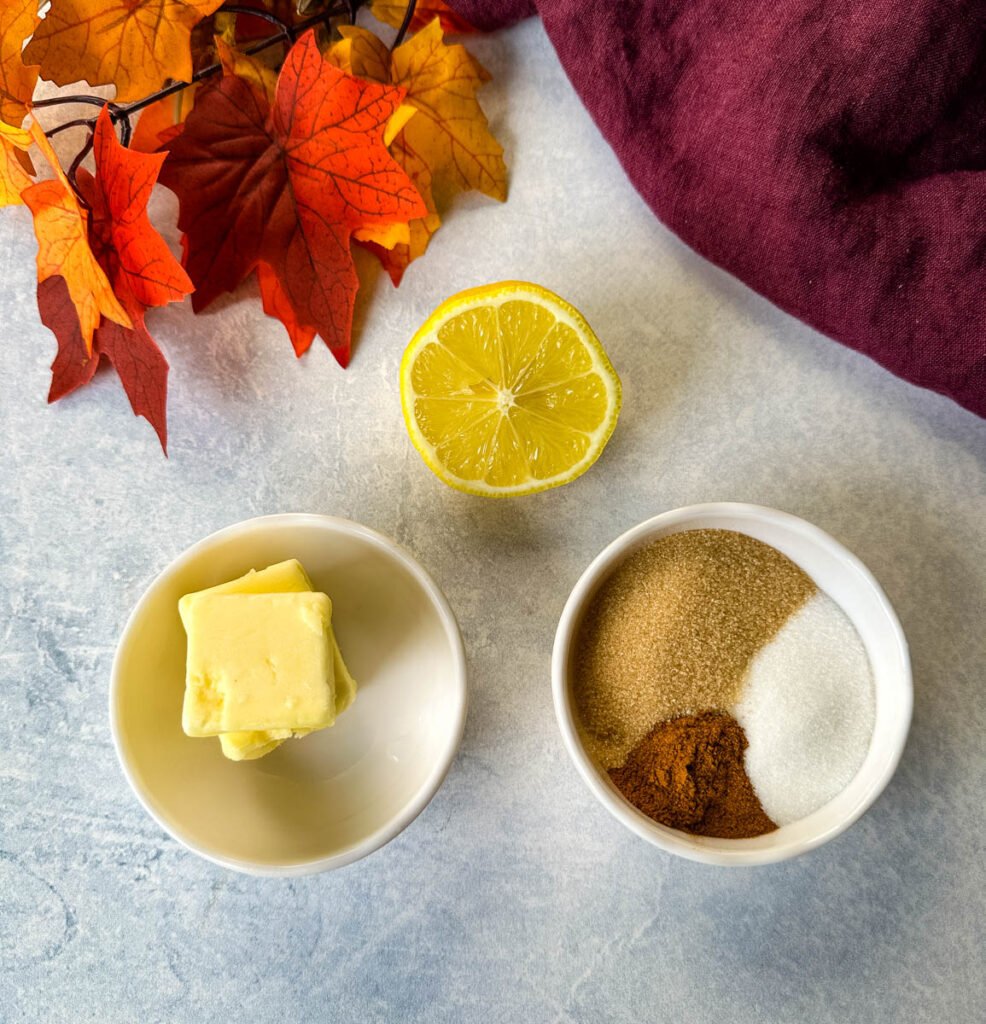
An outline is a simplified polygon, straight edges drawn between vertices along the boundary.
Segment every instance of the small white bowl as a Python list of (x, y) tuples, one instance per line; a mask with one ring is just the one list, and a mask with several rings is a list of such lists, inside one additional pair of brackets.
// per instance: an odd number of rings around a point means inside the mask
[[(692, 860), (723, 866), (761, 865), (780, 861), (816, 848), (843, 832), (870, 807), (893, 775), (902, 753), (910, 724), (913, 697), (910, 663), (905, 637), (892, 606), (873, 576), (855, 556), (817, 527), (788, 513), (760, 506), (737, 503), (710, 503), (679, 508), (651, 518), (616, 539), (594, 559), (577, 583), (564, 608), (556, 634), (552, 664), (553, 695), (557, 718), (566, 748), (589, 789), (619, 822), (658, 848)], [(776, 548), (802, 568), (844, 611), (858, 631), (870, 660), (875, 686), (875, 728), (868, 753), (854, 779), (839, 795), (809, 816), (761, 837), (737, 840), (695, 836), (655, 823), (625, 800), (604, 772), (588, 755), (579, 737), (570, 689), (570, 670), (573, 642), (588, 603), (601, 583), (632, 552), (662, 536), (694, 529), (727, 529), (747, 534)]]
[[(190, 850), (222, 866), (251, 874), (292, 876), (339, 868), (371, 853), (395, 837), (422, 811), (441, 785), (458, 749), (466, 717), (466, 672), (462, 642), (453, 613), (435, 583), (409, 554), (380, 534), (348, 520), (319, 515), (287, 514), (252, 519), (215, 533), (188, 549), (153, 581), (129, 617), (111, 671), (110, 714), (113, 739), (123, 772), (141, 803), (162, 828)], [(339, 645), (359, 687), (356, 700), (332, 728), (286, 743), (265, 758), (235, 763), (222, 757), (217, 739), (189, 739), (181, 728), (186, 640), (177, 609), (179, 597), (289, 558), (298, 558), (316, 585), (333, 599), (333, 622)]]

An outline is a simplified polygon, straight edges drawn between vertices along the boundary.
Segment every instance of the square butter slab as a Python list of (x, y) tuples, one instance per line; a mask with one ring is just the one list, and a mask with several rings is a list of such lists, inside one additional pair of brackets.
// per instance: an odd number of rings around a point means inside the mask
[(290, 559), (272, 565), (260, 570), (252, 570), (240, 577), (204, 590), (186, 595), (179, 600), (179, 612), (187, 632), (189, 626), (188, 619), (192, 603), (204, 595), (229, 594), (258, 594), (308, 592), (313, 591), (310, 579), (298, 560)]
[(318, 729), (333, 724), (335, 716), (333, 645), (331, 641), (331, 600), (322, 593), (288, 593), (246, 594), (203, 592), (189, 597), (181, 611), (189, 639), (182, 727), (189, 736), (213, 736), (228, 732), (291, 729)]

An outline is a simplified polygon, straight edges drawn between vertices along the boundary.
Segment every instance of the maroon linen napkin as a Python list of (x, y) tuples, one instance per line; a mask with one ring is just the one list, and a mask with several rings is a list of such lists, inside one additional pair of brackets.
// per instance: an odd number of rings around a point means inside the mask
[(519, 0), (449, 0), (468, 20), (487, 30), (538, 12), (570, 78), (637, 189), (659, 218), (693, 248), (787, 311), (915, 384), (941, 392), (986, 417), (986, 4), (981, 0)]

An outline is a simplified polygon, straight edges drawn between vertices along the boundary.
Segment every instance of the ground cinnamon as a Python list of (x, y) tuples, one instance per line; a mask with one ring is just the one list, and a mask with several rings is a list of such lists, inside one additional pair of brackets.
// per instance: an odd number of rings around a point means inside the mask
[(645, 814), (661, 824), (693, 834), (724, 838), (745, 838), (772, 832), (778, 827), (766, 814), (746, 773), (743, 758), (747, 742), (744, 731), (732, 716), (717, 712), (705, 712), (701, 714), (681, 716), (658, 724), (632, 750), (621, 767), (610, 769), (609, 775), (625, 798)]

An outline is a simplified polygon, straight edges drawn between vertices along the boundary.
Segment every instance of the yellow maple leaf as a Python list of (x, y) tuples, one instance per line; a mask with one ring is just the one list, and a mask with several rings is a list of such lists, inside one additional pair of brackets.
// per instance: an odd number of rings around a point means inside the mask
[(488, 122), (476, 98), (476, 91), (491, 77), (462, 45), (445, 45), (440, 23), (437, 18), (392, 53), (392, 83), (407, 88), (406, 102), (417, 108), (420, 114), (409, 122), (404, 132), (407, 142), (429, 163), (436, 189), (478, 190), (501, 202), (506, 199), (506, 170), (502, 148), (490, 132)]
[(424, 253), (432, 237), (441, 225), (441, 220), (433, 194), (431, 171), (427, 162), (413, 149), (402, 135), (395, 141), (392, 151), (395, 158), (409, 176), (425, 202), (428, 212), (426, 217), (413, 220), (408, 225), (408, 238), (390, 246), (385, 246), (376, 254), (395, 285), (399, 284), (408, 265)]
[(93, 334), (103, 316), (125, 327), (132, 327), (131, 319), (118, 300), (107, 277), (90, 248), (88, 234), (88, 219), (41, 128), (35, 122), (30, 129), (31, 138), (39, 147), (55, 173), (54, 178), (31, 184), (21, 192), (23, 200), (33, 214), (38, 245), (37, 266), (39, 283), (55, 276), (64, 278), (72, 301), (78, 314), (81, 332), (88, 351), (91, 355)]
[(38, 22), (38, 0), (4, 0), (0, 6), (0, 120), (10, 125), (20, 126), (26, 114), (38, 75), (38, 67), (25, 64), (22, 55), (22, 48), (25, 41), (33, 32)]
[(396, 284), (409, 263), (422, 254), (440, 223), (433, 187), (445, 197), (456, 191), (476, 189), (502, 202), (506, 197), (506, 170), (502, 149), (490, 132), (488, 122), (475, 96), (478, 89), (490, 76), (461, 45), (446, 45), (438, 18), (391, 53), (374, 34), (354, 26), (340, 26), (342, 38), (332, 47), (329, 56), (340, 68), (359, 77), (404, 87), (407, 91), (404, 103), (416, 111), (393, 140), (391, 152), (412, 180), (428, 206), (428, 217), (410, 222), (408, 243), (399, 242), (378, 255)]
[(376, 35), (366, 30), (353, 26), (340, 26), (339, 30), (342, 38), (332, 45), (328, 55), (330, 60), (347, 73), (373, 81), (390, 83), (392, 72), (390, 51)]
[(21, 193), (33, 182), (26, 168), (27, 150), (31, 143), (31, 136), (28, 131), (0, 122), (0, 207), (22, 203)]
[(277, 72), (253, 56), (242, 53), (218, 34), (215, 41), (217, 52), (223, 66), (224, 74), (234, 74), (248, 82), (270, 101), (274, 96), (277, 80)]
[(168, 78), (189, 82), (193, 72), (190, 45), (191, 31), (197, 23), (217, 9), (223, 0), (52, 0), (51, 8), (39, 26), (25, 52), (25, 58), (40, 65), (42, 76), (63, 86), (83, 78), (91, 85), (116, 85), (116, 100), (124, 102), (141, 99), (162, 86)]

